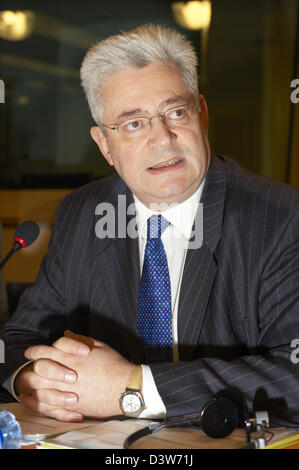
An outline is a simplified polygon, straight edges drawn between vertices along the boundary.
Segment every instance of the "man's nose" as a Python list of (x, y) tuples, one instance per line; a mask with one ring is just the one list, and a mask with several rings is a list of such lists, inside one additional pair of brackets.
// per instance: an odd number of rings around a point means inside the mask
[(175, 138), (175, 134), (172, 129), (170, 129), (167, 125), (161, 118), (158, 117), (151, 120), (150, 126), (149, 139), (148, 138), (149, 145), (156, 148), (168, 146), (171, 141)]

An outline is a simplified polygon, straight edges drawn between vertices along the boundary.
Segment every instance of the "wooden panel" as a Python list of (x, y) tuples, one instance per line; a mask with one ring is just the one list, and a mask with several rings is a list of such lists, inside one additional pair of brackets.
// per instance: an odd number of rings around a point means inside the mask
[(47, 189), (43, 190), (37, 189), (33, 190), (0, 190), (0, 219), (3, 225), (16, 225), (25, 220), (32, 220), (39, 222), (53, 223), (55, 210), (59, 201), (67, 194), (73, 190), (67, 189)]
[(3, 225), (3, 239), (2, 256), (6, 255), (11, 248), (12, 244), (13, 236), (18, 224), (25, 220), (33, 220), (39, 224), (40, 230), (40, 235), (33, 245), (18, 252), (11, 258), (4, 269), (4, 273), (6, 282), (33, 282), (38, 272), (41, 261), (48, 248), (48, 244), (51, 234), (56, 207), (61, 199), (72, 190), (68, 189), (62, 190), (0, 190), (0, 219)]

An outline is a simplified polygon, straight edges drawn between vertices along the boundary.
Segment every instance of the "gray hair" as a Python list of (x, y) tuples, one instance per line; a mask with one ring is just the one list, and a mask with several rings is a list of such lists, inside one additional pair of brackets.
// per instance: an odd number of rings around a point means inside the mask
[(81, 74), (81, 83), (84, 89), (92, 116), (96, 123), (100, 126), (103, 122), (103, 106), (101, 96), (101, 88), (108, 76), (119, 69), (127, 67), (137, 67), (141, 68), (151, 63), (158, 62), (168, 62), (173, 64), (178, 67), (181, 72), (184, 81), (188, 89), (197, 101), (198, 93), (197, 68), (197, 57), (192, 45), (184, 36), (176, 31), (164, 26), (148, 25), (143, 25), (132, 31), (121, 33), (110, 37), (98, 43), (89, 50), (84, 58), (80, 72)]

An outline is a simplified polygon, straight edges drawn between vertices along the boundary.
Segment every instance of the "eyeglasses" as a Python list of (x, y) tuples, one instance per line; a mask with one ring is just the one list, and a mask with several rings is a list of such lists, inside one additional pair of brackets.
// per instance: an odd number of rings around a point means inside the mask
[(168, 127), (170, 128), (174, 127), (187, 126), (196, 110), (200, 110), (201, 109), (197, 106), (185, 103), (167, 109), (162, 113), (151, 117), (143, 116), (137, 116), (114, 124), (108, 125), (102, 124), (103, 126), (112, 130), (117, 130), (122, 137), (134, 138), (147, 135), (149, 133), (152, 126), (152, 120), (157, 117)]

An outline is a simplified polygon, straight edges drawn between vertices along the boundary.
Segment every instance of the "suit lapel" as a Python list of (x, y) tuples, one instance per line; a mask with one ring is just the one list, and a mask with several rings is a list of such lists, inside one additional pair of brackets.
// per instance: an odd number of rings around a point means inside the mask
[[(213, 157), (207, 174), (202, 196), (201, 201), (203, 208), (202, 226), (203, 232), (203, 242), (201, 247), (196, 249), (188, 249), (186, 259), (181, 287), (178, 314), (178, 336), (180, 360), (191, 360), (195, 349), (198, 343), (200, 334), (205, 316), (210, 294), (217, 269), (216, 261), (214, 256), (214, 252), (220, 238), (223, 220), (223, 210), (224, 206), (226, 177), (223, 163), (217, 157)], [(201, 227), (197, 223), (197, 229)]]

